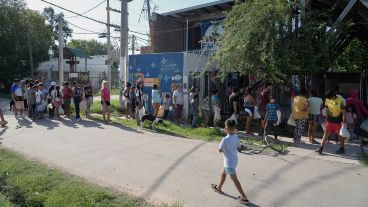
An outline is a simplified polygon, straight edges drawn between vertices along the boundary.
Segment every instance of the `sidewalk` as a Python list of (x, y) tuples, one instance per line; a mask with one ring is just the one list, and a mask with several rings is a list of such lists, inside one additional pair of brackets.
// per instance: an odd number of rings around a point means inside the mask
[[(98, 122), (87, 120), (79, 122), (64, 120), (59, 121), (46, 119), (33, 123), (27, 119), (21, 119), (17, 120), (10, 116), (6, 116), (9, 122), (9, 128), (0, 130), (2, 146), (19, 152), (32, 159), (38, 160), (104, 186), (112, 187), (157, 202), (165, 202), (182, 201), (184, 206), (195, 207), (201, 206), (216, 207), (229, 207), (242, 206), (232, 198), (239, 196), (229, 178), (223, 189), (229, 196), (225, 196), (214, 193), (210, 188), (210, 183), (218, 183), (222, 164), (222, 156), (217, 151), (218, 143), (213, 143), (176, 137), (128, 128), (116, 125), (108, 125)], [(332, 207), (345, 206), (363, 207), (367, 206), (368, 200), (366, 194), (368, 187), (368, 168), (358, 163), (357, 159), (353, 156), (337, 157), (329, 155), (319, 156), (311, 149), (289, 147), (289, 152), (285, 155), (253, 155), (239, 154), (238, 174), (240, 181), (245, 188), (253, 206), (307, 207), (314, 206)], [(346, 150), (349, 154), (354, 147), (349, 146)], [(23, 125), (21, 129), (15, 129), (18, 124)], [(3, 106), (4, 102), (0, 101), (0, 106), (6, 111)], [(306, 144), (305, 148), (313, 148)], [(333, 148), (329, 144), (326, 149)]]

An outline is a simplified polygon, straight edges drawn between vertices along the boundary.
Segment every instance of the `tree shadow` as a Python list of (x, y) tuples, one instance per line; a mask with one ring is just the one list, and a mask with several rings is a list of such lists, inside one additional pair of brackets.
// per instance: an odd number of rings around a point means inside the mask
[(142, 194), (142, 197), (145, 198), (149, 197), (153, 193), (154, 193), (157, 188), (159, 188), (164, 181), (185, 159), (192, 154), (205, 145), (208, 142), (201, 142), (201, 143), (197, 145), (183, 155), (178, 159), (161, 174), (162, 175), (158, 177), (148, 189), (147, 191)]
[(27, 119), (29, 118), (24, 118), (20, 119), (17, 119), (19, 125), (23, 127), (23, 126), (27, 128), (33, 128), (32, 126), (33, 122), (29, 120)]
[(304, 182), (302, 185), (298, 185), (298, 186), (290, 190), (271, 201), (271, 203), (276, 203), (280, 206), (284, 206), (289, 202), (294, 199), (299, 195), (303, 193), (305, 193), (306, 190), (311, 188), (316, 185), (321, 184), (321, 182), (325, 182), (324, 181), (333, 179), (337, 180), (336, 183), (344, 175), (350, 171), (353, 170), (358, 169), (363, 167), (361, 166), (355, 166), (351, 167), (348, 167), (335, 173), (335, 171), (327, 174), (321, 175), (317, 177), (314, 177), (308, 181)]
[[(238, 201), (238, 206), (242, 206), (257, 207), (262, 207), (254, 203), (250, 202), (247, 204), (243, 204), (239, 202)], [(223, 191), (220, 195), (230, 198), (237, 201), (239, 199), (235, 196), (233, 196), (224, 192)]]
[(60, 123), (54, 121), (50, 119), (45, 119), (47, 118), (35, 121), (35, 123), (41, 126), (43, 126), (47, 128), (47, 130), (52, 130), (56, 127), (59, 127)]

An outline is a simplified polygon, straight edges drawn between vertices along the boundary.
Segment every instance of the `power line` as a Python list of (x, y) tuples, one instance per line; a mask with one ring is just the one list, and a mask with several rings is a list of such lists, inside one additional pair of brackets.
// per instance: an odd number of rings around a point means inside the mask
[(65, 8), (52, 3), (45, 0), (40, 0), (46, 3), (61, 9), (66, 11), (77, 15), (85, 18), (96, 22), (101, 24), (108, 25), (115, 28), (120, 28), (120, 26), (111, 24), (108, 24), (106, 23), (92, 18), (78, 13)]
[[(92, 8), (82, 13), (82, 15), (83, 15), (95, 9), (101, 5), (105, 2), (107, 1), (105, 0), (103, 0), (103, 1)], [(80, 16), (78, 15), (74, 15), (76, 16), (64, 17), (67, 18), (72, 18)]]
[(82, 30), (87, 31), (93, 33), (97, 33), (99, 32), (89, 30), (76, 25), (66, 20), (63, 21), (65, 21), (69, 24), (73, 26)]

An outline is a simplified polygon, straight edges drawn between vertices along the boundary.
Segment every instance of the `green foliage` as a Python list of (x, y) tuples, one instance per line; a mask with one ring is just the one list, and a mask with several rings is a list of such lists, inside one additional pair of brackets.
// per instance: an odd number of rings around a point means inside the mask
[(30, 71), (26, 28), (28, 23), (30, 28), (33, 58), (34, 69), (38, 64), (48, 58), (48, 50), (52, 42), (52, 35), (45, 24), (45, 20), (44, 17), (33, 11), (26, 9), (24, 0), (2, 0), (0, 8), (0, 65), (0, 78), (6, 81), (8, 81), (16, 77), (21, 78), (29, 75)]
[(45, 17), (48, 24), (48, 28), (51, 33), (52, 31), (54, 41), (51, 49), (52, 49), (54, 53), (58, 51), (58, 46), (56, 45), (56, 41), (58, 41), (58, 33), (59, 35), (58, 28), (59, 30), (58, 22), (59, 18), (61, 18), (62, 24), (63, 35), (64, 43), (65, 46), (69, 37), (72, 37), (72, 34), (73, 30), (69, 28), (69, 27), (68, 23), (64, 20), (64, 15), (63, 13), (55, 14), (55, 12), (53, 8), (51, 7), (46, 7), (48, 8), (44, 8), (44, 10), (42, 14)]
[(329, 22), (328, 15), (329, 11), (321, 12), (317, 12), (309, 11), (303, 20), (303, 25), (295, 30), (295, 14), (292, 12), (295, 4), (282, 0), (259, 0), (255, 1), (247, 1), (241, 4), (235, 5), (228, 14), (224, 22), (224, 36), (220, 42), (221, 48), (219, 52), (214, 59), (219, 64), (221, 69), (227, 72), (236, 71), (242, 72), (246, 74), (256, 74), (262, 78), (266, 77), (271, 78), (277, 81), (284, 80), (291, 74), (296, 74), (317, 73), (327, 69), (330, 63), (330, 53), (331, 47), (330, 39), (326, 30), (327, 23)]
[(121, 194), (109, 189), (90, 184), (81, 179), (54, 169), (49, 169), (45, 166), (35, 162), (26, 160), (12, 152), (4, 149), (0, 149), (0, 201), (1, 206), (26, 206), (42, 206), (46, 207), (57, 206), (77, 206), (90, 207), (94, 206), (129, 207), (153, 207), (154, 205), (148, 203), (141, 199), (125, 194)]
[(333, 66), (334, 70), (341, 72), (343, 71), (360, 72), (367, 69), (368, 67), (368, 49), (359, 39), (355, 38), (354, 38), (338, 57)]
[(98, 41), (94, 39), (88, 40), (83, 40), (73, 39), (66, 45), (71, 48), (75, 48), (80, 49), (87, 53), (89, 56), (100, 55), (106, 55), (107, 53), (107, 45), (106, 43), (98, 42)]

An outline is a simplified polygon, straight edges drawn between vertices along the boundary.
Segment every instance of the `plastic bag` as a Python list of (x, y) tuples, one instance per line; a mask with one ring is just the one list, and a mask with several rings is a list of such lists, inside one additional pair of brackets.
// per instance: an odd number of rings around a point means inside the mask
[(65, 113), (62, 107), (59, 107), (58, 110), (59, 115), (60, 114), (64, 114)]
[(339, 132), (339, 134), (340, 136), (346, 138), (350, 138), (350, 133), (348, 131), (346, 123), (345, 125), (344, 123)]
[(238, 118), (236, 114), (235, 113), (231, 115), (233, 116), (230, 117), (230, 119), (235, 120), (235, 121), (237, 125), (237, 120)]
[(296, 126), (296, 124), (295, 119), (294, 119), (292, 114), (291, 114), (287, 122), (287, 124), (292, 126)]
[(258, 107), (256, 105), (254, 112), (254, 118), (257, 119), (261, 119), (261, 117), (258, 111)]
[(221, 113), (219, 112), (221, 112), (220, 108), (215, 107), (214, 111), (215, 109), (214, 120), (218, 121), (221, 120)]
[(360, 126), (360, 128), (367, 132), (368, 132), (368, 119), (364, 121)]
[(322, 122), (321, 125), (322, 128), (325, 133), (326, 130), (326, 122)]
[(282, 115), (280, 110), (277, 110), (277, 117), (278, 119), (276, 125), (282, 124), (281, 123), (281, 117)]
[(87, 101), (85, 100), (83, 100), (79, 103), (80, 111), (85, 111), (87, 108)]

